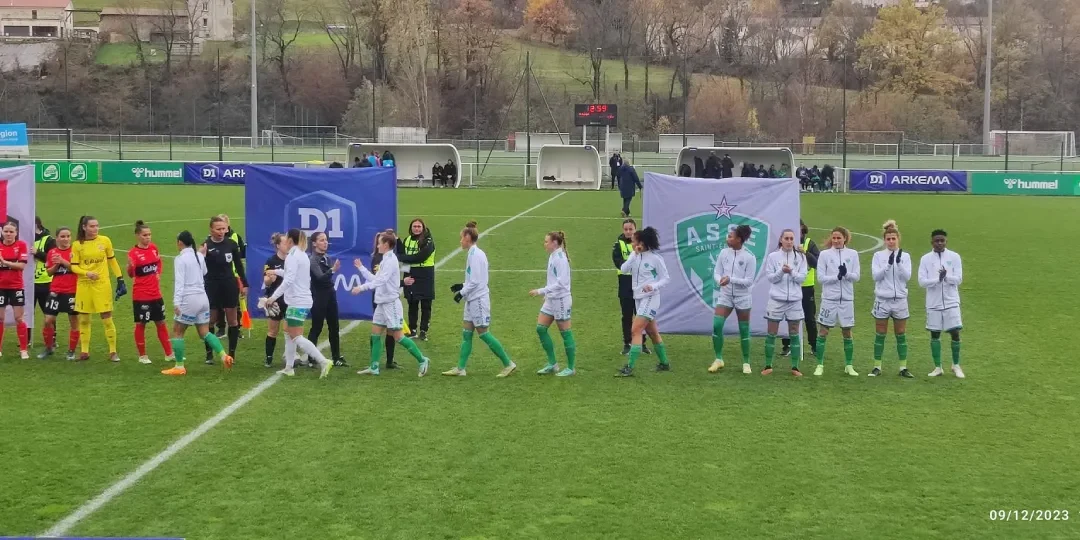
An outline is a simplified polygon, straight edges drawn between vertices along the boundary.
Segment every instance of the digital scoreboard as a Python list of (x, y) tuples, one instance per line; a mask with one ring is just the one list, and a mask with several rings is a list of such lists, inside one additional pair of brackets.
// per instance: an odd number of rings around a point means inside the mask
[(575, 126), (607, 126), (616, 127), (618, 122), (617, 105), (613, 104), (575, 104)]

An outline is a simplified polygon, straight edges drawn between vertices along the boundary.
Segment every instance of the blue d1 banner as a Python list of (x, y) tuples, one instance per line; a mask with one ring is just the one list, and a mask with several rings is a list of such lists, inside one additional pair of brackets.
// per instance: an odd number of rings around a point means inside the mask
[[(334, 284), (341, 318), (371, 320), (373, 312), (371, 291), (355, 296), (348, 291), (363, 282), (353, 264), (354, 259), (360, 258), (369, 269), (375, 233), (397, 227), (396, 170), (387, 168), (321, 169), (288, 168), (260, 165), (248, 165), (241, 168), (246, 183), (245, 192), (246, 232), (248, 244), (248, 280), (254, 290), (262, 286), (264, 264), (274, 253), (269, 241), (273, 233), (298, 228), (310, 236), (313, 232), (326, 232), (330, 245), (328, 254), (341, 262), (340, 270), (335, 275)], [(252, 316), (263, 317), (264, 313), (253, 307)]]
[(864, 170), (852, 169), (849, 174), (849, 191), (906, 191), (929, 192), (964, 192), (968, 191), (967, 173), (962, 171), (934, 170)]
[[(250, 166), (246, 164), (226, 163), (185, 163), (184, 168), (184, 182), (195, 184), (210, 184), (243, 185), (245, 182), (246, 168)], [(268, 164), (269, 166), (286, 167), (295, 167), (290, 162), (280, 164)]]

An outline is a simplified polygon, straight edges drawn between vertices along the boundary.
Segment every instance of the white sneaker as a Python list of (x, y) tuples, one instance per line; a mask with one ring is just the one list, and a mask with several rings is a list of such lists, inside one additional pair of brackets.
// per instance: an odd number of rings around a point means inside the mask
[(943, 371), (940, 367), (936, 367), (933, 371), (928, 374), (928, 377), (935, 377), (942, 376), (944, 372)]
[(284, 376), (288, 376), (291, 377), (295, 375), (295, 373), (293, 369), (286, 368), (279, 371), (277, 373)]
[(418, 377), (423, 377), (427, 374), (429, 367), (430, 360), (425, 356), (419, 367), (418, 373)]
[(845, 366), (845, 373), (851, 376), (858, 376), (859, 374), (854, 370), (853, 366), (847, 365), (849, 366)]
[(816, 376), (820, 376), (823, 375), (823, 365), (819, 364), (815, 367), (814, 373), (812, 373)]
[(452, 368), (452, 369), (442, 373), (442, 375), (447, 376), (453, 376), (462, 377), (466, 376), (466, 371), (457, 367)]
[(23, 350), (21, 351), (20, 352), (20, 357), (21, 359), (26, 360), (30, 359), (30, 356), (28, 352), (29, 351)]
[(751, 364), (747, 363), (744, 363), (743, 366), (742, 370), (744, 374), (752, 374), (752, 369)]
[(377, 376), (381, 374), (378, 368), (374, 369), (370, 368), (366, 368), (357, 372), (358, 375), (370, 375)]
[(497, 376), (497, 378), (504, 378), (510, 376), (517, 368), (515, 363), (511, 362), (509, 366), (505, 367)]
[(327, 377), (329, 373), (333, 366), (333, 362), (329, 361), (330, 360), (325, 360), (321, 366), (320, 375), (320, 379), (323, 379)]
[(961, 379), (965, 378), (965, 376), (960, 366), (958, 365), (954, 365), (953, 364), (952, 369), (953, 372), (956, 377)]
[(175, 360), (175, 355), (170, 355), (166, 357), (165, 356), (165, 361), (168, 362), (174, 362)]
[(144, 355), (138, 358), (139, 363), (142, 364), (150, 364), (152, 363), (151, 359), (148, 356)]

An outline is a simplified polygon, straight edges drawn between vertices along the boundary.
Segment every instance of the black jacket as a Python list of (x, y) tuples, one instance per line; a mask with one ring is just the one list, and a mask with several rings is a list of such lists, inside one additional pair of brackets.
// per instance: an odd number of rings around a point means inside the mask
[[(632, 274), (618, 274), (618, 296), (621, 298), (633, 298), (633, 293)], [(613, 263), (616, 269), (620, 269), (622, 265), (627, 260), (623, 258), (619, 240), (627, 241), (628, 243), (631, 240), (620, 234), (616, 241), (613, 245), (612, 258)]]
[(419, 244), (419, 252), (413, 255), (406, 254), (404, 242), (399, 238), (395, 252), (396, 251), (399, 262), (411, 266), (410, 271), (406, 274), (415, 280), (413, 285), (405, 287), (405, 292), (407, 300), (433, 300), (435, 296), (435, 267), (420, 267), (412, 266), (423, 262), (429, 258), (435, 250), (435, 243), (429, 231), (425, 231), (420, 237), (412, 237)]
[(312, 253), (310, 256), (310, 265), (311, 289), (312, 293), (317, 295), (334, 294), (334, 279), (333, 268), (334, 260), (325, 254), (321, 254)]
[(727, 178), (732, 177), (734, 166), (733, 160), (730, 157), (726, 156), (721, 160), (722, 172), (722, 177)]

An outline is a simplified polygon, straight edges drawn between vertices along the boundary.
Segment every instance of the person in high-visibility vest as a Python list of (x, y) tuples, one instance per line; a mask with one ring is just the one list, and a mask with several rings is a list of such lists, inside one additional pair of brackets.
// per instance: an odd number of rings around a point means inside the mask
[[(820, 251), (816, 244), (808, 235), (808, 226), (800, 219), (801, 240), (796, 249), (806, 257), (808, 271), (802, 286), (802, 305), (805, 316), (804, 323), (806, 330), (806, 334), (812, 354), (816, 356), (816, 348), (817, 326), (816, 320), (817, 308), (815, 299), (816, 275), (817, 262)], [(783, 338), (782, 343), (782, 355), (788, 357), (791, 353), (791, 338)]]
[[(34, 297), (43, 314), (47, 314), (47, 305), (49, 298), (52, 277), (47, 270), (47, 255), (50, 250), (56, 247), (56, 242), (49, 230), (45, 228), (40, 217), (35, 217), (35, 240), (31, 250), (35, 262), (34, 273)], [(46, 344), (49, 343), (44, 325), (42, 325), (43, 338)]]
[(408, 306), (408, 327), (414, 330), (411, 336), (423, 341), (427, 341), (432, 311), (432, 304), (435, 297), (435, 272), (436, 246), (431, 233), (422, 219), (416, 218), (410, 224), (409, 235), (400, 239), (396, 251), (397, 257), (401, 264), (407, 266), (406, 276), (412, 278), (412, 284), (405, 287), (405, 295)]
[[(622, 232), (613, 245), (612, 260), (618, 274), (618, 295), (620, 303), (622, 332), (624, 345), (621, 355), (629, 355), (631, 345), (631, 328), (636, 309), (631, 273), (620, 271), (621, 266), (628, 260), (633, 253), (633, 236), (637, 229), (635, 220), (627, 217), (622, 224)], [(651, 354), (643, 339), (642, 346), (642, 353)]]

